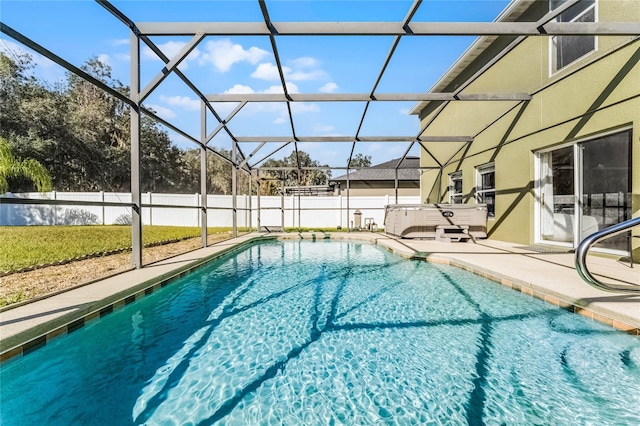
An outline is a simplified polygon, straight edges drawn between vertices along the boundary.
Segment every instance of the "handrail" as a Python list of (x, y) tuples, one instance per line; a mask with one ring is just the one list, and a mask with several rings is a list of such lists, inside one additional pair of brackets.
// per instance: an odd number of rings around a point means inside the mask
[[(598, 289), (609, 292), (632, 293), (640, 293), (640, 286), (619, 285), (608, 283), (604, 283), (596, 279), (589, 271), (586, 265), (586, 259), (587, 253), (591, 246), (603, 239), (611, 237), (626, 231), (632, 227), (640, 225), (640, 216), (617, 224), (596, 232), (588, 236), (580, 242), (576, 250), (575, 257), (575, 263), (576, 269), (581, 278), (590, 285)], [(630, 252), (630, 257), (634, 254)]]

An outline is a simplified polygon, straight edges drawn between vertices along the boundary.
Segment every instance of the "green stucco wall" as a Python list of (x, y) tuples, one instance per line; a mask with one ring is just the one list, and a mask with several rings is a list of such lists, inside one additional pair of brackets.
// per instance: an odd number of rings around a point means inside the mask
[[(612, 37), (598, 36), (597, 49), (559, 72), (552, 74), (549, 67), (550, 37), (529, 37), (469, 86), (463, 93), (527, 93), (533, 95), (530, 102), (450, 102), (422, 135), (475, 136), (474, 140), (466, 151), (462, 143), (439, 143), (425, 144), (442, 164), (454, 156), (442, 172), (424, 173), (421, 180), (421, 199), (425, 202), (448, 201), (448, 175), (459, 169), (463, 174), (463, 193), (468, 202), (474, 203), (475, 172), (476, 166), (495, 161), (496, 179), (496, 217), (489, 222), (489, 237), (524, 244), (534, 243), (535, 176), (534, 161), (535, 151), (564, 143), (591, 138), (617, 129), (632, 128), (632, 209), (634, 217), (640, 215), (640, 41), (627, 37)], [(640, 18), (640, 1), (623, 0), (608, 2), (600, 1), (598, 5), (598, 20), (607, 22), (624, 21)], [(429, 155), (421, 153), (421, 166), (435, 166)], [(432, 112), (420, 117), (423, 125), (434, 116)], [(636, 251), (640, 252), (640, 237), (634, 240)], [(640, 228), (633, 232), (640, 235)]]

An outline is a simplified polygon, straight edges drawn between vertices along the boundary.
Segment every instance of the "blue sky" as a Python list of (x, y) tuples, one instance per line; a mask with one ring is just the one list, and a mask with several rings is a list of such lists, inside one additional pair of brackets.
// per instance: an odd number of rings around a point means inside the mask
[[(97, 57), (111, 66), (114, 78), (129, 86), (129, 29), (97, 3), (89, 0), (61, 1), (1, 0), (0, 19), (9, 26), (75, 65), (80, 66), (90, 57)], [(275, 38), (289, 91), (293, 93), (368, 93), (372, 88), (393, 42), (393, 37), (286, 37)], [(206, 94), (282, 92), (269, 37), (206, 37), (180, 66), (184, 74)], [(419, 93), (428, 91), (439, 78), (473, 41), (474, 37), (425, 37), (403, 37), (377, 89), (378, 93)], [(257, 0), (215, 1), (115, 1), (111, 3), (135, 22), (173, 21), (184, 22), (202, 21), (261, 22), (263, 17)], [(413, 2), (406, 0), (378, 1), (266, 0), (272, 21), (402, 21)], [(365, 107), (363, 102), (294, 104), (293, 116), (297, 136), (354, 136)], [(168, 121), (198, 139), (200, 132), (200, 106), (196, 95), (172, 73), (143, 104)], [(441, 21), (493, 21), (508, 4), (509, 0), (424, 0), (413, 18), (414, 22)], [(284, 103), (248, 104), (228, 125), (235, 136), (291, 136), (291, 129)], [(370, 105), (360, 136), (416, 135), (419, 130), (419, 118), (407, 114), (415, 102), (375, 102)], [(336, 143), (299, 143), (297, 147), (321, 163), (336, 167), (345, 167), (352, 144)], [(0, 34), (0, 50), (10, 55), (22, 50), (33, 54), (37, 77), (49, 82), (65, 79), (65, 69), (30, 51), (4, 34)], [(372, 156), (374, 164), (401, 157), (409, 146), (405, 143), (357, 143), (355, 152)], [(143, 88), (162, 68), (163, 62), (142, 44), (141, 80)], [(169, 57), (180, 49), (191, 37), (153, 37), (152, 41)], [(230, 149), (230, 138), (222, 131), (209, 145)], [(184, 148), (195, 146), (179, 135), (169, 132), (175, 144)], [(280, 145), (269, 143), (254, 157), (259, 160)], [(224, 119), (235, 104), (214, 105)], [(246, 155), (258, 145), (245, 143), (240, 146)], [(293, 144), (278, 152), (274, 157), (281, 158), (293, 149)], [(208, 131), (214, 129), (218, 123), (212, 116), (208, 121)], [(415, 146), (411, 154), (419, 154)]]

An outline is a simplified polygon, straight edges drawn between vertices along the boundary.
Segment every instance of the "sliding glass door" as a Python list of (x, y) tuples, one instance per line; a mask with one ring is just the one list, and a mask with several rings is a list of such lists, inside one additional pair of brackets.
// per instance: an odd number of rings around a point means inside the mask
[[(625, 131), (575, 143), (548, 151), (538, 153), (538, 225), (538, 241), (542, 242), (574, 247), (585, 237), (599, 230), (631, 218), (631, 131)], [(627, 250), (628, 237), (626, 233), (602, 242), (599, 247), (620, 251)]]
[(541, 207), (541, 240), (566, 243), (573, 243), (574, 228), (576, 222), (575, 211), (576, 200), (575, 193), (575, 170), (574, 147), (569, 146), (540, 154), (541, 170), (541, 194), (540, 199)]
[[(631, 132), (627, 131), (579, 144), (582, 162), (582, 204), (581, 239), (596, 231), (621, 222), (631, 218)], [(627, 250), (628, 240), (628, 232), (602, 241), (599, 245), (603, 247), (618, 250)]]

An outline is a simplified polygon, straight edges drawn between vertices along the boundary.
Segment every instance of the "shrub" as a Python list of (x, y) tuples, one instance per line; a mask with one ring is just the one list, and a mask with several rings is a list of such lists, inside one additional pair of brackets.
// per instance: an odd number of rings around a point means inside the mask
[(64, 213), (62, 217), (62, 223), (65, 225), (93, 225), (98, 224), (98, 216), (86, 210), (73, 208), (71, 209), (65, 209)]
[(130, 214), (126, 213), (120, 215), (114, 220), (114, 225), (131, 225), (132, 223), (132, 218)]

